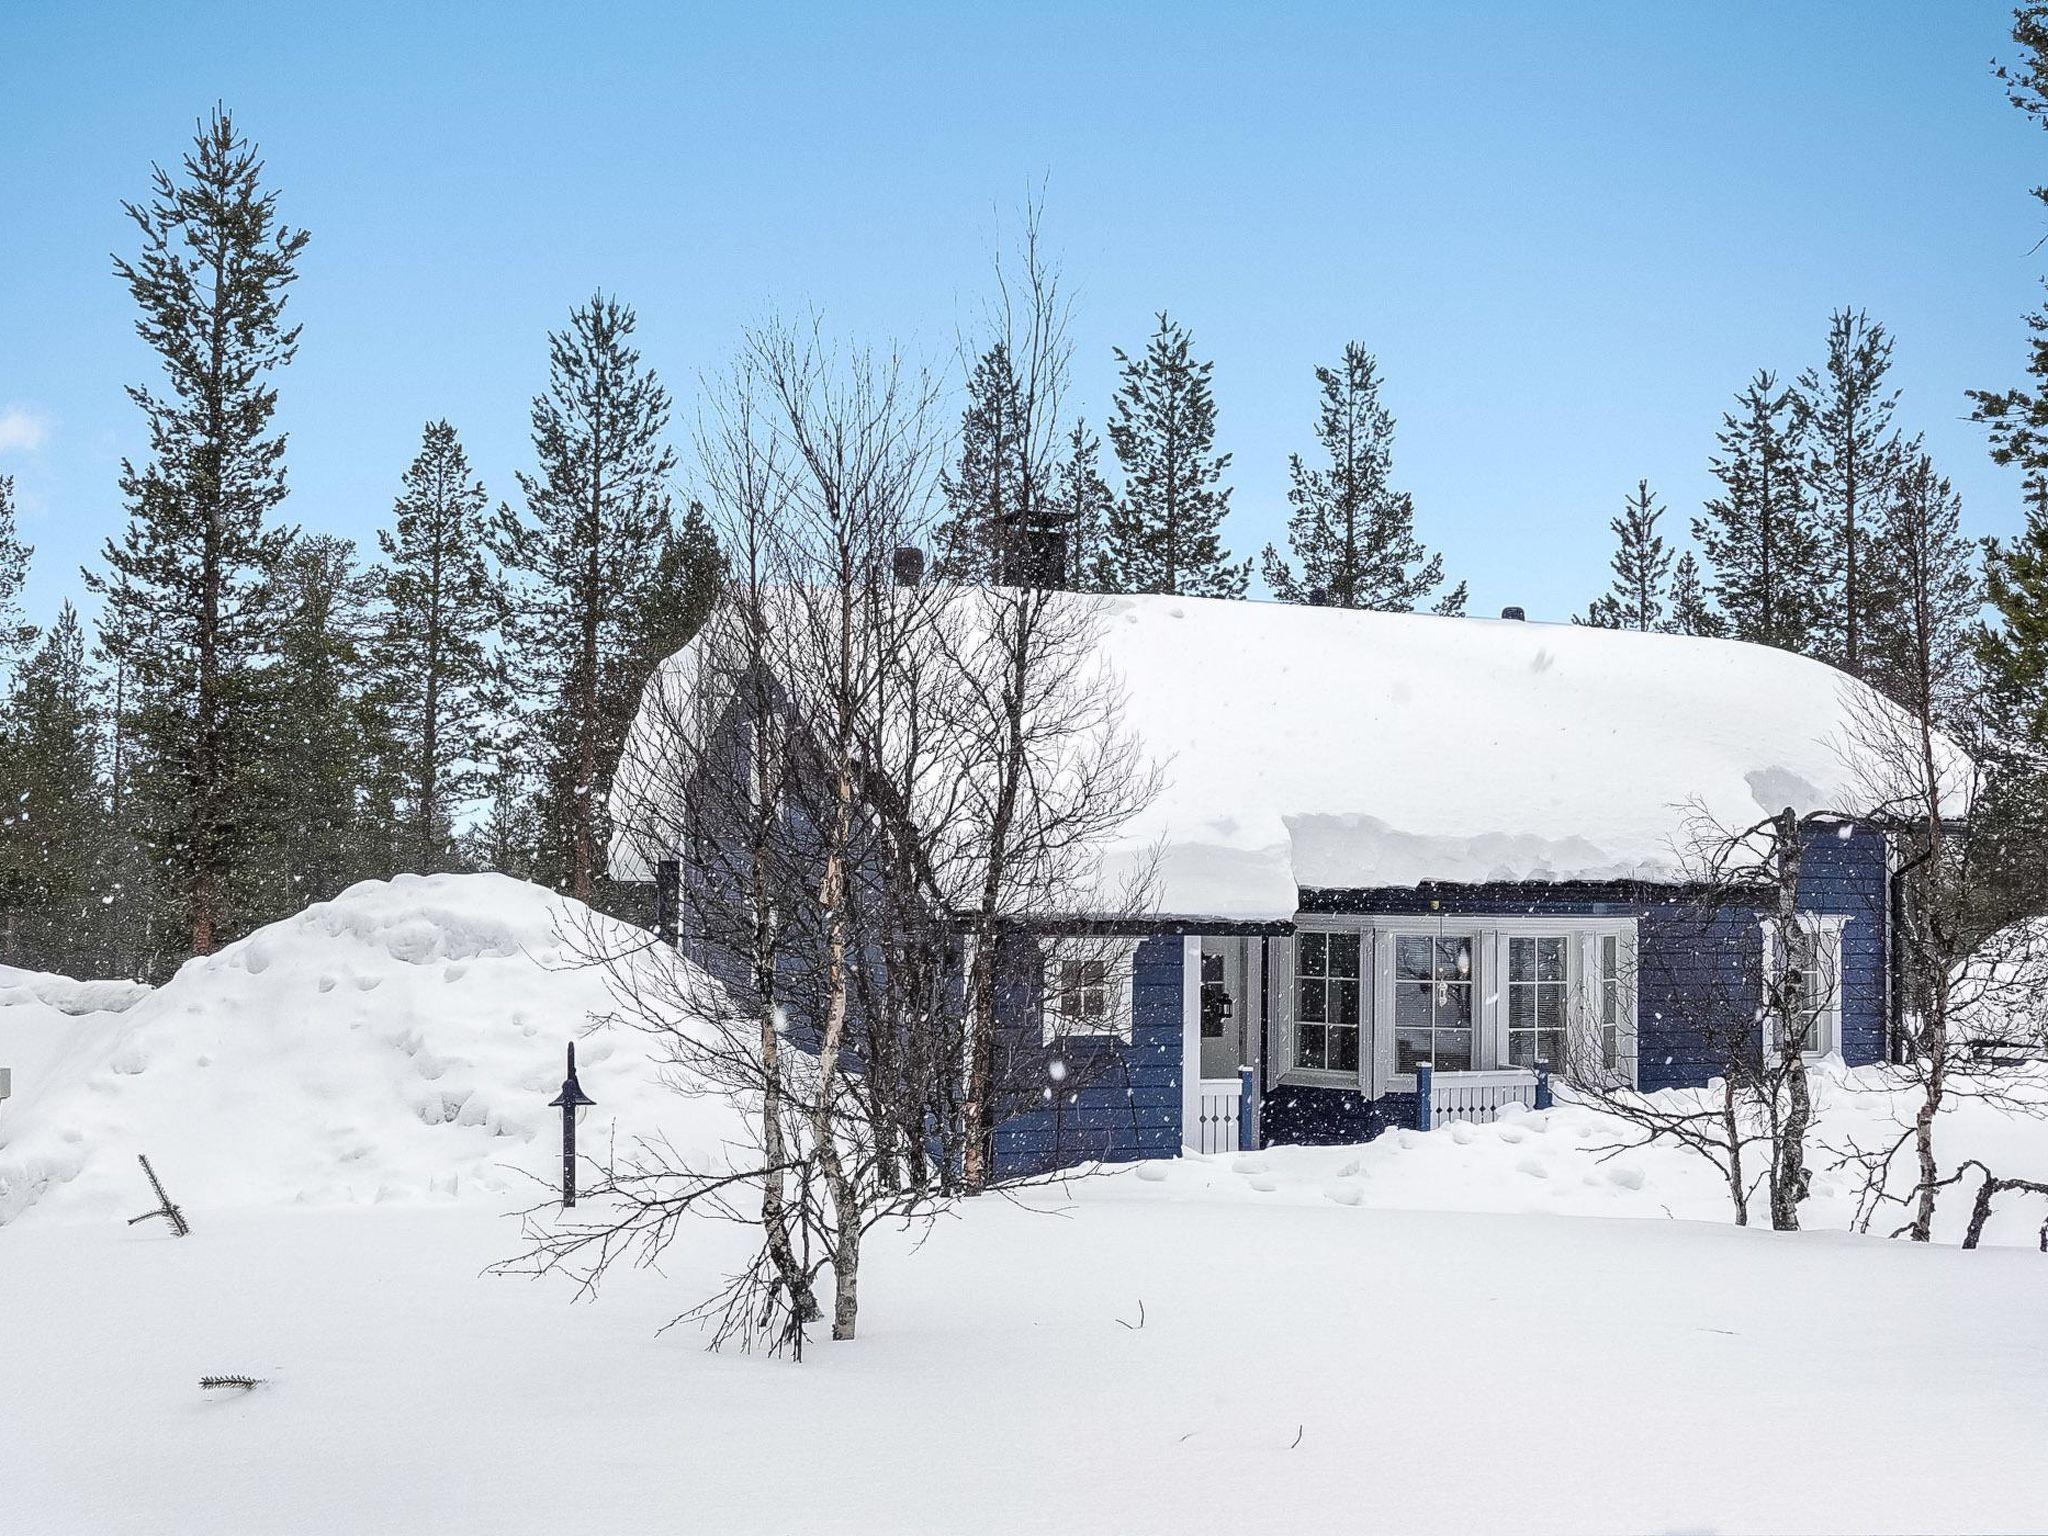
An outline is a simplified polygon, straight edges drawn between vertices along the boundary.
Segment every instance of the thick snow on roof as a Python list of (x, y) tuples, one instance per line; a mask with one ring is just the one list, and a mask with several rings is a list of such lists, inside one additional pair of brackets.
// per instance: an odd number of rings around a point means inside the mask
[(1152, 597), (1110, 600), (1103, 641), (1129, 692), (1127, 720), (1166, 767), (1166, 791), (1128, 832), (1163, 844), (1163, 911), (1259, 918), (1293, 913), (1297, 887), (1376, 887), (1447, 881), (1669, 878), (1678, 872), (1685, 825), (1696, 808), (1737, 827), (1780, 809), (1846, 809), (1861, 801), (1847, 751), (1859, 685), (1824, 664), (1757, 645), (1562, 625), (1345, 611), (1276, 604)]
[[(1805, 657), (1742, 643), (1537, 623), (1359, 612), (1269, 603), (1152, 596), (1076, 597), (1099, 606), (1101, 652), (1127, 696), (1123, 719), (1164, 771), (1164, 790), (1109, 849), (1112, 867), (1157, 857), (1162, 915), (1250, 920), (1292, 917), (1299, 888), (1407, 887), (1426, 881), (1671, 879), (1680, 873), (1687, 823), (1701, 811), (1728, 827), (1744, 827), (1781, 808), (1851, 810), (1868, 801), (1853, 767), (1857, 717), (1875, 697), (1844, 674)], [(689, 692), (697, 673), (688, 650), (671, 660), (655, 686)], [(626, 757), (653, 752), (644, 714)]]

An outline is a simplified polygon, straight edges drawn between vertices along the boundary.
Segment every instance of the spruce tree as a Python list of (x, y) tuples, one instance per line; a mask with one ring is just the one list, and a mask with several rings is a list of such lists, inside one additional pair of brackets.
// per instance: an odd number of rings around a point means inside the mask
[(1052, 499), (1067, 531), (1069, 584), (1076, 590), (1097, 592), (1110, 590), (1110, 579), (1105, 569), (1107, 526), (1116, 499), (1100, 472), (1100, 440), (1078, 419), (1066, 435), (1066, 452), (1057, 467)]
[(667, 393), (633, 346), (634, 312), (600, 293), (573, 312), (567, 329), (550, 335), (550, 386), (532, 402), (531, 421), (539, 472), (520, 475), (525, 515), (501, 503), (494, 529), (494, 549), (512, 581), (507, 636), (523, 696), (533, 703), (530, 733), (545, 801), (551, 872), (571, 896), (588, 902), (602, 877), (608, 842), (607, 800), (612, 776), (642, 680), (628, 662), (670, 520), (669, 481), (676, 460), (663, 439), (671, 410)]
[(107, 574), (86, 573), (90, 588), (105, 595), (102, 644), (128, 678), (133, 794), (147, 805), (148, 846), (180, 900), (190, 950), (209, 953), (242, 922), (238, 869), (255, 836), (242, 814), (246, 787), (265, 751), (256, 677), (276, 631), (264, 593), (289, 533), (268, 523), (286, 495), (283, 434), (271, 431), (277, 396), (269, 377), (294, 358), (299, 332), (282, 324), (286, 296), (308, 236), (278, 223), (276, 192), (262, 189), (263, 164), (224, 110), (215, 110), (176, 175), (158, 167), (148, 201), (124, 206), (142, 236), (142, 253), (114, 265), (142, 312), (136, 330), (164, 364), (165, 392), (134, 386), (128, 393), (146, 417), (151, 455), (140, 467), (124, 459), (120, 483), (130, 519), (123, 538), (104, 547)]
[(938, 571), (943, 579), (969, 585), (994, 583), (1002, 578), (1002, 549), (1011, 525), (1021, 516), (1028, 468), (1022, 391), (1005, 341), (998, 341), (979, 357), (970, 375), (955, 460), (940, 477), (940, 490), (948, 511), (936, 534)]
[(1702, 581), (1697, 560), (1691, 551), (1687, 550), (1680, 554), (1673, 570), (1670, 589), (1670, 615), (1659, 627), (1663, 632), (1700, 637), (1720, 637), (1726, 634), (1726, 620), (1714, 609)]
[(297, 538), (278, 564), (273, 601), (280, 616), (277, 663), (265, 675), (268, 747), (260, 791), (252, 803), (267, 836), (255, 863), (265, 878), (254, 894), (265, 920), (287, 916), (316, 901), (329, 899), (357, 880), (389, 875), (393, 861), (394, 807), (374, 792), (385, 781), (379, 765), (391, 755), (376, 672), (369, 662), (375, 580), (358, 565), (352, 542), (324, 535)]
[[(1322, 394), (1315, 434), (1330, 463), (1311, 469), (1298, 454), (1290, 457), (1289, 544), (1300, 567), (1299, 573), (1269, 544), (1262, 555), (1262, 575), (1276, 597), (1288, 602), (1408, 613), (1442, 583), (1442, 554), (1429, 555), (1414, 534), (1412, 497), (1389, 487), (1394, 419), (1381, 401), (1376, 360), (1357, 342), (1347, 343), (1339, 367), (1314, 370)], [(1438, 614), (1463, 613), (1467, 590), (1462, 582), (1433, 605)]]
[(1812, 652), (1827, 585), (1826, 561), (1805, 484), (1802, 424), (1793, 390), (1780, 388), (1770, 371), (1760, 371), (1738, 397), (1738, 410), (1725, 415), (1718, 437), (1722, 452), (1710, 462), (1723, 493), (1706, 504), (1706, 517), (1694, 521), (1694, 532), (1715, 572), (1711, 587), (1733, 637), (1799, 652)]
[(662, 663), (686, 645), (701, 629), (717, 600), (724, 573), (724, 559), (702, 502), (691, 500), (676, 527), (664, 535), (647, 590), (637, 614), (631, 650), (626, 661), (632, 675), (622, 679), (621, 689), (636, 702), (649, 677)]
[(92, 975), (102, 963), (103, 891), (109, 842), (105, 801), (97, 771), (98, 731), (86, 661), (84, 635), (76, 610), (67, 602), (43, 641), (19, 669), (0, 718), (0, 963), (77, 975)]
[(1881, 518), (1873, 531), (1890, 564), (1886, 582), (1893, 599), (1873, 619), (1864, 636), (1862, 673), (1870, 682), (1917, 717), (1923, 715), (1939, 728), (1960, 731), (1979, 693), (1974, 642), (1983, 596), (1971, 543), (1960, 533), (1960, 499), (1917, 442), (1904, 447), (1889, 477)]
[(2048, 468), (2031, 470), (2027, 476), (2025, 526), (2018, 537), (2008, 540), (1990, 539), (1984, 546), (1985, 592), (1996, 619), (1979, 632), (1978, 653), (1984, 672), (1989, 718), (2016, 765), (2040, 778), (2044, 813), (2048, 813)]
[(1882, 325), (1844, 307), (1830, 316), (1826, 363), (1821, 370), (1806, 370), (1797, 383), (1807, 449), (1807, 471), (1828, 563), (1828, 582), (1816, 639), (1823, 653), (1853, 674), (1862, 676), (1868, 639), (1890, 601), (1887, 579), (1889, 564), (1874, 542), (1884, 515), (1890, 479), (1900, 468), (1901, 449), (1891, 421), (1900, 392), (1886, 387), (1893, 343)]
[(1162, 312), (1142, 357), (1115, 350), (1122, 376), (1108, 433), (1124, 476), (1123, 494), (1108, 514), (1104, 568), (1108, 583), (1120, 592), (1242, 598), (1249, 580), (1250, 561), (1233, 565), (1219, 535), (1231, 492), (1219, 485), (1231, 455), (1214, 453), (1216, 411), (1210, 381), (1213, 364), (1191, 359), (1189, 333)]
[(19, 600), (34, 549), (20, 541), (13, 478), (0, 475), (0, 681), (4, 681), (7, 671), (35, 641), (37, 629), (25, 621)]
[(1665, 509), (1658, 505), (1646, 480), (1639, 480), (1637, 491), (1626, 500), (1622, 514), (1609, 522), (1617, 541), (1617, 549), (1609, 564), (1614, 574), (1609, 591), (1590, 605), (1588, 615), (1577, 622), (1596, 627), (1652, 631), (1664, 628), (1667, 584), (1674, 556), (1655, 527)]
[(377, 534), (386, 565), (382, 573), (383, 631), (377, 651), (390, 720), (404, 824), (401, 864), (416, 873), (430, 873), (454, 867), (456, 819), (464, 804), (475, 797), (487, 723), (482, 695), (493, 671), (489, 643), (502, 611), (503, 592), (486, 559), (486, 491), (474, 476), (454, 428), (445, 419), (426, 425), (420, 450), (404, 475), (393, 528)]

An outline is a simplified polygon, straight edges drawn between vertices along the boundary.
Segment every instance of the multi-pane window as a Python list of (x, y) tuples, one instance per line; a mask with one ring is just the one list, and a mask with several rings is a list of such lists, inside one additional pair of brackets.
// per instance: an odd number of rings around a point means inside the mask
[(1043, 999), (1043, 1036), (1048, 1045), (1061, 1036), (1114, 1035), (1129, 1040), (1131, 1025), (1133, 944), (1120, 940), (1083, 941), (1059, 940), (1044, 944)]
[(1460, 1071), (1474, 1068), (1474, 942), (1470, 935), (1438, 936), (1397, 935), (1394, 940), (1394, 1015), (1395, 1071), (1410, 1074), (1419, 1062), (1432, 1062), (1438, 1071)]
[(1355, 1073), (1359, 1064), (1361, 977), (1361, 945), (1359, 933), (1302, 933), (1297, 937), (1294, 1064), (1297, 1069)]
[(1065, 1029), (1075, 1033), (1101, 1033), (1109, 1017), (1111, 979), (1107, 960), (1095, 957), (1076, 957), (1063, 960), (1059, 965), (1054, 1007)]
[(1622, 986), (1619, 936), (1605, 933), (1599, 940), (1599, 973), (1597, 983), (1597, 1004), (1602, 1068), (1610, 1071), (1618, 1069), (1621, 1064)]
[(1568, 1066), (1565, 1058), (1568, 998), (1567, 965), (1568, 939), (1564, 936), (1509, 936), (1506, 986), (1508, 1065), (1533, 1068), (1540, 1060), (1561, 1073)]
[(1835, 1013), (1836, 983), (1829, 957), (1831, 935), (1804, 922), (1793, 922), (1782, 931), (1785, 971), (1786, 1015), (1799, 1031), (1799, 1050), (1818, 1054), (1834, 1049), (1831, 1027)]

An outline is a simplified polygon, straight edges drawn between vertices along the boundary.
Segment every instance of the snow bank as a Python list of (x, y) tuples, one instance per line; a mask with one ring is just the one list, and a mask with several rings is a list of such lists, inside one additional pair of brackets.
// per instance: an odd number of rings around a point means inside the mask
[(149, 994), (151, 989), (143, 983), (121, 980), (79, 980), (50, 973), (0, 966), (0, 1008), (37, 1005), (68, 1016), (124, 1011)]
[[(685, 1147), (716, 1144), (725, 1127), (710, 1104), (664, 1090), (641, 1032), (593, 1022), (611, 1008), (604, 972), (577, 964), (581, 924), (611, 925), (545, 890), (493, 874), (369, 881), (183, 968), (164, 987), (138, 995), (19, 973), (0, 978), (0, 1063), (15, 1067), (14, 1099), (0, 1102), (0, 1223), (39, 1203), (82, 1218), (135, 1213), (148, 1204), (134, 1155), (147, 1152), (177, 1198), (195, 1213), (221, 1206), (498, 1196), (558, 1176), (558, 1111), (546, 1107), (562, 1080), (564, 1043), (578, 1038), (580, 1080), (598, 1102), (585, 1124), (585, 1146), (661, 1128)], [(79, 1011), (88, 996), (127, 1003), (123, 1012)], [(677, 963), (664, 952), (645, 963)]]
[[(1858, 721), (1888, 708), (1865, 686), (1817, 661), (1755, 644), (1548, 624), (1348, 611), (1271, 603), (1150, 596), (1070, 597), (1095, 608), (1103, 661), (1128, 698), (1121, 719), (1165, 773), (1164, 791), (1111, 849), (1112, 873), (1159, 856), (1159, 909), (1167, 915), (1259, 919), (1292, 917), (1301, 887), (1407, 887), (1426, 881), (1668, 879), (1679, 873), (1688, 817), (1695, 808), (1738, 828), (1779, 810), (1853, 809), (1870, 799), (1854, 764)], [(718, 706), (689, 646), (656, 673), (615, 782), (614, 820), (622, 829), (645, 822), (632, 799), (646, 793), (681, 705)], [(612, 856), (622, 878), (647, 878), (644, 854), (622, 836)]]
[[(1564, 1103), (1540, 1112), (1514, 1106), (1489, 1125), (1454, 1122), (1429, 1131), (1391, 1130), (1368, 1144), (1340, 1147), (1292, 1147), (1140, 1164), (1136, 1182), (1165, 1194), (1373, 1208), (1670, 1219), (1727, 1224), (1734, 1218), (1725, 1182), (1703, 1158), (1669, 1143), (1630, 1146), (1641, 1138), (1627, 1124), (1596, 1108)], [(1837, 1059), (1816, 1065), (1811, 1074), (1817, 1120), (1807, 1148), (1812, 1191), (1801, 1209), (1802, 1226), (1815, 1231), (1848, 1232), (1856, 1222), (1864, 1175), (1844, 1154), (1888, 1148), (1911, 1126), (1919, 1095), (1884, 1068), (1844, 1069)], [(2036, 1115), (2009, 1113), (1968, 1095), (1968, 1079), (1959, 1079), (1936, 1125), (1936, 1152), (1945, 1170), (1973, 1156), (2005, 1175), (2048, 1180), (2048, 1064), (2005, 1082), (2014, 1099), (2034, 1105)], [(2009, 1194), (1998, 1205), (1984, 1242), (2034, 1249), (2048, 1202)], [(1964, 1230), (1979, 1176), (1970, 1174), (1961, 1188), (1943, 1194), (1935, 1232), (1938, 1241), (1956, 1243)], [(1917, 1178), (1909, 1153), (1898, 1158), (1888, 1188), (1903, 1197)], [(1887, 1233), (1902, 1220), (1896, 1203), (1870, 1223), (1873, 1233)], [(1671, 1103), (1713, 1097), (1708, 1090), (1672, 1090), (1653, 1097)], [(1750, 1198), (1750, 1220), (1768, 1226), (1768, 1198), (1759, 1191)], [(1762, 1176), (1761, 1148), (1751, 1153), (1751, 1177)]]

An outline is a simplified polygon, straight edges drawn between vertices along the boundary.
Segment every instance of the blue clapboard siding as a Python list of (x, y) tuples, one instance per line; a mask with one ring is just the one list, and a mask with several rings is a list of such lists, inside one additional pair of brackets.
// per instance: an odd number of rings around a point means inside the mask
[[(1127, 1045), (1113, 1037), (1070, 1039), (1048, 1047), (1042, 1043), (1036, 942), (1022, 936), (1006, 945), (1004, 973), (1020, 983), (1004, 990), (1006, 1029), (1014, 1054), (1002, 1077), (1011, 1085), (1043, 1084), (1035, 1095), (1019, 1094), (1020, 1108), (996, 1129), (996, 1158), (999, 1173), (1006, 1177), (1038, 1173), (1092, 1159), (1119, 1161), (1175, 1155), (1182, 1141), (1182, 1055), (1183, 942), (1179, 934), (1149, 936), (1139, 944), (1134, 961), (1132, 1041)], [(1055, 1082), (1050, 1069), (1055, 1060), (1064, 1064), (1067, 1077)]]

